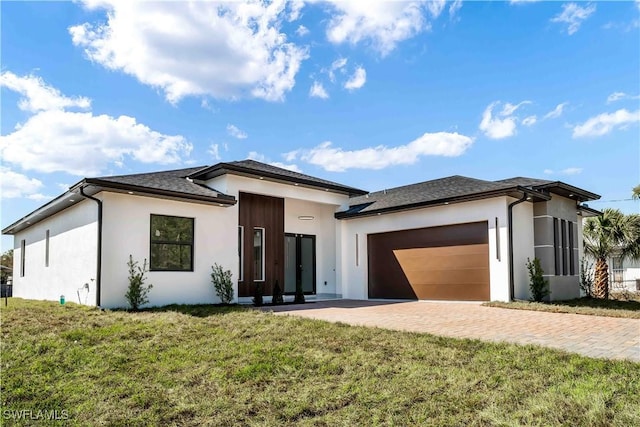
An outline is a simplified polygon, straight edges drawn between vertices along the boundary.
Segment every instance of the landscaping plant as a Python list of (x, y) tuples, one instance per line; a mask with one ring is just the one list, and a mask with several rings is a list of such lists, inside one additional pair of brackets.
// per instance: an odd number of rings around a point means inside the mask
[(548, 281), (543, 276), (543, 270), (540, 264), (540, 260), (536, 257), (532, 262), (528, 257), (526, 265), (529, 273), (530, 285), (529, 285), (533, 301), (540, 302), (547, 296), (550, 294)]
[(273, 291), (272, 302), (273, 305), (280, 305), (284, 303), (283, 295), (282, 293), (282, 289), (280, 288), (278, 280), (276, 280), (275, 283)]
[(594, 278), (593, 267), (593, 263), (588, 262), (584, 257), (580, 261), (580, 287), (585, 296), (591, 298), (593, 295), (593, 286)]
[(219, 298), (222, 304), (230, 304), (234, 297), (234, 293), (232, 279), (232, 274), (230, 270), (224, 270), (219, 264), (215, 263), (212, 267), (211, 278), (216, 294)]
[(148, 295), (153, 286), (152, 284), (145, 285), (146, 278), (145, 275), (147, 271), (147, 261), (145, 257), (142, 268), (139, 266), (138, 262), (133, 260), (132, 255), (130, 255), (129, 260), (127, 264), (129, 268), (129, 285), (125, 297), (133, 311), (137, 311), (139, 307), (149, 302)]
[(257, 307), (259, 307), (263, 305), (263, 295), (264, 291), (263, 284), (262, 282), (256, 282), (255, 284), (253, 301), (253, 305)]

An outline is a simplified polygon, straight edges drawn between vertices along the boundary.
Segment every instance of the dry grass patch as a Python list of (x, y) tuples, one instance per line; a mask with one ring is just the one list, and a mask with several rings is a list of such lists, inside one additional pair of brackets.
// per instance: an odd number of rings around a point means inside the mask
[(271, 314), (237, 307), (179, 306), (136, 313), (97, 310), (78, 306), (12, 299), (8, 308), (1, 307), (2, 325), (2, 387), (0, 401), (3, 411), (67, 410), (71, 416), (66, 425), (315, 425), (319, 426), (336, 425), (640, 425), (640, 373), (640, 363), (594, 359), (539, 347), (498, 344), (352, 326)]

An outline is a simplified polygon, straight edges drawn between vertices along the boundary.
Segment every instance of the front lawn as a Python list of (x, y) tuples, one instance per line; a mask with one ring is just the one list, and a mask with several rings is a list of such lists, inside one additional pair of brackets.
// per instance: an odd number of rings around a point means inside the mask
[(555, 301), (551, 303), (522, 301), (504, 302), (489, 302), (482, 305), (486, 306), (513, 309), (519, 309), (561, 313), (567, 313), (602, 316), (640, 319), (640, 301), (633, 299), (626, 300), (616, 299), (611, 299), (607, 300), (591, 298), (581, 298), (567, 301)]
[(173, 307), (142, 312), (102, 311), (74, 305), (11, 299), (7, 308), (2, 303), (1, 384), (2, 425), (11, 425), (11, 411), (67, 411), (70, 425), (382, 425), (640, 425), (640, 363), (589, 358), (538, 347), (497, 344), (351, 326), (271, 314), (238, 307), (223, 308), (208, 306)]

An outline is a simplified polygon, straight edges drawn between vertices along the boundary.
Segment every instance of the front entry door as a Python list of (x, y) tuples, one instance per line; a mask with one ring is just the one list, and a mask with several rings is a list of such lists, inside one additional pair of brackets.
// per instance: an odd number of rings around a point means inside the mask
[(285, 236), (285, 281), (284, 290), (285, 294), (294, 294), (296, 290), (296, 283), (300, 281), (304, 294), (316, 294), (316, 266), (315, 235), (291, 234), (287, 233)]

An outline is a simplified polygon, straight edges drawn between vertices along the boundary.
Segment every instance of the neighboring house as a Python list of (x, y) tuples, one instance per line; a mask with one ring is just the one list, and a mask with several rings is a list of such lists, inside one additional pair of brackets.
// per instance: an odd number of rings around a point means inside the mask
[(640, 291), (640, 259), (623, 258), (620, 256), (613, 256), (606, 261), (609, 267), (610, 275), (609, 287), (612, 292), (621, 291)]
[(250, 160), (201, 167), (153, 173), (83, 179), (65, 193), (2, 230), (14, 236), (14, 296), (26, 298), (56, 300), (63, 294), (70, 300), (108, 308), (126, 306), (129, 255), (139, 262), (149, 262), (150, 305), (217, 302), (210, 280), (211, 265), (217, 263), (233, 272), (237, 301), (250, 301), (256, 281), (264, 283), (265, 295), (270, 295), (277, 280), (286, 293), (293, 293), (299, 281), (305, 292), (318, 298), (476, 300), (529, 299), (526, 260), (538, 257), (550, 283), (552, 300), (579, 297), (578, 264), (582, 251), (582, 217), (599, 214), (582, 203), (600, 196), (561, 182), (524, 178), (490, 181), (454, 176), (372, 193)]

